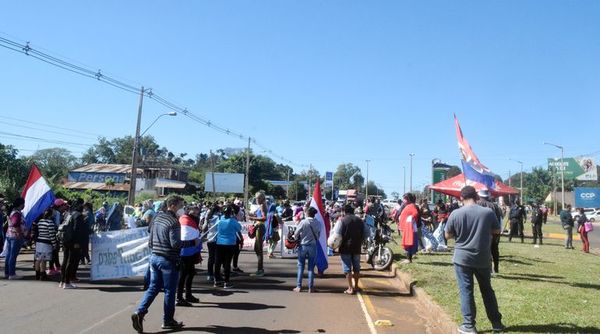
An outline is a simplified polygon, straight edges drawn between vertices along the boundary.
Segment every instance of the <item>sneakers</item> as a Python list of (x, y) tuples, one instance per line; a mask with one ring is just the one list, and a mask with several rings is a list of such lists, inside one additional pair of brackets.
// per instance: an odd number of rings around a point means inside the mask
[(64, 289), (75, 289), (78, 287), (70, 283), (64, 283), (63, 288)]
[(10, 280), (18, 280), (23, 279), (23, 276), (16, 275), (12, 275), (7, 278)]
[(187, 307), (189, 307), (194, 306), (191, 303), (186, 300), (182, 299), (177, 299), (176, 304), (176, 306)]
[(206, 278), (207, 281), (213, 281), (214, 279), (215, 278), (211, 275), (208, 275)]
[(143, 333), (143, 320), (144, 316), (137, 313), (133, 313), (131, 316), (132, 324), (133, 328), (138, 332), (136, 333)]
[(162, 324), (162, 329), (181, 329), (179, 328), (185, 327), (184, 326), (183, 322), (179, 322), (175, 320), (171, 320), (173, 321), (166, 322)]
[(214, 282), (213, 286), (214, 288), (218, 288), (223, 286), (223, 282), (216, 282), (218, 281)]
[(236, 267), (232, 269), (233, 272), (242, 273), (244, 273), (244, 271), (238, 267)]
[(233, 288), (233, 285), (231, 283), (227, 282), (225, 282), (223, 286), (224, 289), (229, 289)]
[(253, 274), (251, 274), (251, 276), (262, 277), (264, 276), (264, 272), (263, 270), (259, 270)]
[(462, 325), (458, 327), (458, 332), (462, 334), (477, 334), (477, 331), (475, 327), (474, 326), (470, 326)]
[(506, 327), (501, 323), (500, 323), (492, 326), (492, 332), (495, 333), (500, 333), (504, 331)]
[(191, 295), (187, 296), (186, 296), (185, 300), (192, 303), (199, 303), (200, 301), (199, 299)]
[(292, 291), (297, 293), (301, 292), (301, 287), (295, 287)]
[(63, 288), (64, 284), (63, 282), (59, 282), (59, 288)]
[(316, 293), (317, 291), (317, 289), (313, 288), (309, 288), (308, 291), (308, 293)]

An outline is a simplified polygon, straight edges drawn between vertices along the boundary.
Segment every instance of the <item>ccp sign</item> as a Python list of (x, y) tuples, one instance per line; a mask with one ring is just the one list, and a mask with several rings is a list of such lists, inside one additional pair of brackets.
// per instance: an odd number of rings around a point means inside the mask
[(575, 189), (575, 206), (583, 208), (600, 208), (600, 188), (588, 188), (580, 187)]

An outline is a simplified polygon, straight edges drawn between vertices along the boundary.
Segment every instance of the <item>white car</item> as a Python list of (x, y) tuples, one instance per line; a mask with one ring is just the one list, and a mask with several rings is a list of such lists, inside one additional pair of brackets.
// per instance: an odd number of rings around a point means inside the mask
[(381, 202), (381, 203), (389, 209), (391, 210), (392, 209), (398, 204), (398, 200), (388, 199), (386, 199)]
[[(600, 219), (600, 209), (588, 208), (584, 208), (584, 212), (586, 216), (588, 221), (593, 222)], [(576, 210), (571, 212), (571, 214), (574, 220), (577, 221), (579, 217), (579, 212), (580, 211)]]

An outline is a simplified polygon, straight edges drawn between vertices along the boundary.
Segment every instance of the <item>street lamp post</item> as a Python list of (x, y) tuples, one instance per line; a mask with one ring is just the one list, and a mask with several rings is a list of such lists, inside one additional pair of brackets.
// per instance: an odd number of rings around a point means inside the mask
[[(433, 185), (435, 181), (434, 180), (435, 175), (434, 174), (435, 168), (435, 164), (437, 163), (441, 163), (441, 160), (437, 158), (433, 158), (435, 159), (432, 159), (432, 175), (431, 184)], [(434, 191), (432, 190), (430, 190), (430, 203), (434, 203)]]
[(406, 192), (406, 166), (403, 166), (403, 194), (407, 193)]
[(134, 141), (132, 159), (132, 168), (131, 172), (130, 185), (128, 197), (128, 204), (133, 205), (135, 201), (135, 197), (137, 176), (137, 168), (138, 154), (140, 143), (140, 139), (161, 117), (166, 116), (175, 116), (178, 114), (176, 112), (172, 112), (166, 113), (160, 115), (140, 134), (141, 121), (143, 100), (144, 93), (144, 89), (142, 86), (140, 97), (136, 130)]
[(565, 208), (565, 199), (564, 178), (564, 147), (560, 145), (544, 142), (545, 145), (548, 145), (553, 146), (560, 149), (561, 151), (561, 194), (562, 210), (566, 209)]
[(412, 185), (413, 166), (413, 158), (415, 154), (416, 153), (409, 153), (410, 159), (410, 169), (409, 186), (409, 191), (412, 193), (413, 190)]
[(508, 159), (515, 162), (516, 162), (520, 164), (520, 198), (522, 204), (523, 202), (523, 162), (521, 161), (510, 158)]

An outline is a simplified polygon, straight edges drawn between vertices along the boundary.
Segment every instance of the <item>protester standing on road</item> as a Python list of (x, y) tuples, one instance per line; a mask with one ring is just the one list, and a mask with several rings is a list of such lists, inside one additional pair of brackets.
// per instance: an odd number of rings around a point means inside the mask
[[(238, 266), (239, 255), (244, 245), (244, 240), (241, 231), (236, 234), (237, 242), (237, 246), (234, 251), (232, 263), (232, 271), (237, 273), (241, 273), (245, 272)], [(234, 202), (234, 207), (236, 219), (239, 222), (246, 222), (246, 216), (242, 201), (237, 198)]]
[(402, 210), (397, 223), (398, 227), (398, 232), (402, 234), (402, 245), (406, 253), (407, 258), (401, 262), (402, 264), (412, 263), (413, 255), (417, 253), (418, 249), (418, 242), (417, 225), (420, 218), (419, 215), (419, 211), (415, 204), (416, 196), (411, 193), (407, 193), (403, 196), (404, 206)]
[(40, 280), (45, 281), (49, 280), (46, 271), (46, 262), (51, 260), (53, 250), (57, 245), (56, 236), (57, 228), (53, 220), (53, 212), (52, 208), (48, 208), (43, 214), (40, 220), (33, 223), (32, 232), (33, 230), (33, 237), (35, 241), (35, 253), (34, 257), (35, 261), (34, 265), (36, 273), (36, 280)]
[(354, 213), (355, 209), (347, 203), (344, 208), (345, 214), (340, 224), (335, 225), (339, 230), (336, 231), (342, 238), (339, 249), (343, 270), (347, 280), (348, 288), (343, 292), (346, 294), (353, 294), (359, 290), (360, 266), (360, 259), (363, 241), (368, 234), (366, 224), (358, 217)]
[(58, 230), (60, 235), (62, 235), (63, 249), (63, 261), (61, 271), (61, 278), (59, 286), (65, 289), (73, 289), (77, 287), (70, 283), (76, 279), (77, 269), (81, 256), (82, 243), (89, 238), (88, 233), (82, 213), (83, 205), (83, 200), (79, 198), (74, 201), (71, 208), (72, 210)]
[(588, 233), (585, 228), (585, 223), (587, 222), (587, 218), (586, 216), (583, 208), (579, 208), (579, 217), (577, 223), (578, 223), (577, 228), (577, 230), (580, 235), (583, 245), (583, 249), (582, 247), (583, 252), (588, 253), (589, 253), (589, 244)]
[[(480, 206), (490, 208), (494, 213), (501, 226), (502, 218), (503, 214), (502, 211), (498, 205), (490, 200), (490, 195), (488, 189), (483, 189), (478, 192), (479, 199), (478, 203)], [(491, 249), (492, 261), (493, 264), (492, 271), (495, 274), (499, 273), (499, 246), (501, 233), (492, 235)]]
[[(534, 247), (538, 247), (543, 244), (543, 238), (542, 225), (544, 222), (544, 214), (541, 208), (535, 203), (533, 203), (532, 206), (531, 221), (532, 225), (533, 241)], [(539, 238), (539, 245), (536, 243)]]
[(154, 220), (149, 239), (149, 246), (152, 253), (150, 257), (151, 275), (150, 284), (148, 289), (145, 293), (135, 313), (131, 315), (133, 328), (139, 333), (143, 333), (143, 320), (150, 306), (163, 287), (164, 290), (163, 322), (162, 329), (178, 329), (184, 326), (182, 322), (174, 320), (176, 289), (178, 278), (177, 265), (180, 259), (180, 250), (181, 246), (180, 231), (180, 226), (176, 212), (183, 208), (184, 200), (179, 196), (171, 196), (166, 201), (167, 211), (158, 213)]
[(492, 210), (479, 206), (476, 202), (478, 198), (475, 188), (471, 186), (466, 186), (461, 191), (461, 199), (463, 203), (463, 207), (452, 212), (448, 220), (445, 232), (447, 239), (455, 238), (455, 249), (453, 260), (460, 296), (463, 323), (458, 328), (459, 333), (476, 333), (476, 308), (473, 294), (474, 284), (473, 276), (476, 277), (483, 300), (488, 318), (492, 324), (493, 332), (500, 332), (505, 328), (501, 321), (502, 316), (499, 311), (496, 297), (491, 285), (491, 271), (490, 264), (492, 235), (500, 233), (500, 222)]
[[(241, 226), (235, 217), (234, 204), (228, 204), (223, 211), (224, 215), (220, 220), (217, 227), (217, 238), (216, 242), (217, 246), (215, 279), (214, 283), (214, 287), (223, 287), (225, 290), (233, 287), (230, 282), (231, 266), (231, 262), (238, 243), (237, 240), (237, 233), (241, 232)], [(224, 277), (221, 274), (220, 267), (223, 267)]]
[[(196, 272), (195, 265), (200, 263), (200, 258), (201, 246), (199, 224), (199, 209), (196, 205), (191, 205), (186, 207), (184, 214), (179, 217), (179, 221), (181, 228), (181, 261), (179, 270), (180, 274), (178, 285), (176, 306), (192, 306), (192, 303), (198, 303), (200, 300), (192, 295), (192, 283)], [(183, 297), (185, 288), (185, 299)]]
[(510, 225), (510, 229), (509, 242), (513, 241), (512, 240), (513, 236), (518, 236), (521, 238), (521, 242), (524, 243), (523, 223), (526, 219), (526, 213), (524, 207), (521, 205), (519, 200), (516, 200), (511, 207), (509, 213)]
[(215, 272), (221, 268), (215, 267), (216, 257), (216, 253), (217, 245), (216, 247), (217, 230), (216, 226), (220, 218), (221, 212), (221, 208), (216, 201), (212, 207), (207, 214), (203, 225), (202, 230), (207, 236), (208, 259), (207, 264), (207, 281), (213, 282), (214, 280)]
[[(5, 233), (4, 228), (6, 220), (6, 215), (4, 211), (5, 209), (5, 203), (4, 196), (1, 192), (0, 195), (0, 252), (4, 251)], [(0, 254), (0, 257), (4, 257), (4, 254)]]
[(307, 211), (307, 218), (301, 221), (294, 233), (294, 239), (298, 241), (298, 257), (297, 264), (298, 266), (296, 287), (292, 290), (295, 292), (300, 292), (302, 288), (302, 280), (306, 262), (308, 262), (308, 292), (310, 293), (315, 292), (314, 285), (314, 268), (316, 263), (317, 249), (317, 244), (320, 234), (320, 223), (314, 218), (318, 210), (311, 206)]
[[(65, 217), (63, 216), (68, 209), (68, 204), (62, 198), (58, 198), (54, 200), (53, 211), (53, 219), (57, 230), (62, 223)], [(52, 258), (49, 264), (49, 274), (54, 275), (61, 274), (61, 266), (59, 254), (61, 243), (57, 242), (52, 254)]]
[(13, 201), (12, 205), (9, 209), (10, 214), (8, 220), (8, 227), (6, 235), (7, 251), (5, 259), (5, 279), (15, 280), (23, 278), (20, 276), (16, 275), (16, 267), (17, 257), (25, 240), (27, 233), (23, 216), (21, 212), (24, 207), (25, 201), (22, 197), (18, 197)]
[(565, 231), (566, 238), (565, 241), (565, 249), (574, 249), (572, 242), (574, 222), (574, 220), (571, 214), (571, 205), (567, 203), (566, 209), (562, 209), (560, 213), (560, 218), (562, 226)]
[(83, 240), (82, 245), (80, 265), (86, 265), (86, 259), (89, 266), (91, 264), (91, 260), (89, 252), (89, 244), (90, 240), (89, 236), (93, 231), (93, 227), (95, 223), (95, 217), (93, 209), (92, 204), (86, 201), (83, 206), (83, 213), (85, 224), (87, 231), (85, 240)]
[(273, 203), (269, 206), (267, 218), (265, 225), (265, 239), (268, 243), (268, 257), (273, 258), (275, 257), (274, 253), (277, 245), (280, 239), (279, 231), (279, 221), (280, 219), (276, 210), (276, 207)]
[(255, 196), (257, 202), (259, 206), (256, 212), (249, 214), (249, 220), (253, 221), (256, 229), (256, 234), (255, 239), (254, 250), (257, 256), (258, 262), (258, 267), (256, 273), (253, 274), (253, 276), (264, 276), (263, 257), (263, 246), (265, 231), (265, 224), (267, 217), (267, 206), (265, 194), (262, 192), (257, 192)]

